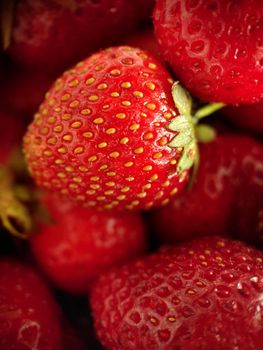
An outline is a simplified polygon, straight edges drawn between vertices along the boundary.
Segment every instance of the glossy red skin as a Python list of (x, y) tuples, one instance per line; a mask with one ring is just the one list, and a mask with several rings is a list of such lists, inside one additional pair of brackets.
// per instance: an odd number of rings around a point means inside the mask
[(250, 131), (255, 134), (259, 135), (263, 135), (263, 102), (254, 104), (238, 106), (237, 107), (233, 106), (227, 106), (226, 108), (222, 109), (222, 113), (227, 116), (228, 119), (235, 125), (241, 128), (246, 131)]
[(104, 347), (109, 350), (151, 349), (166, 350), (178, 349), (183, 350), (232, 350), (236, 347), (245, 350), (262, 350), (263, 332), (261, 320), (262, 310), (263, 273), (262, 264), (263, 254), (258, 250), (250, 248), (243, 243), (215, 237), (208, 237), (176, 246), (163, 248), (153, 255), (113, 270), (99, 278), (92, 290), (91, 297), (91, 302), (97, 335)]
[(9, 258), (1, 257), (0, 264), (0, 348), (11, 350), (27, 350), (31, 349), (42, 350), (62, 350), (61, 343), (61, 332), (57, 306), (48, 288), (44, 282), (32, 267), (26, 265), (19, 261)]
[(229, 104), (258, 102), (263, 96), (263, 54), (262, 50), (263, 26), (262, 20), (263, 9), (261, 0), (219, 1), (196, 0), (192, 1), (180, 0), (157, 0), (154, 17), (155, 32), (164, 58), (172, 68), (179, 79), (193, 95), (206, 101), (217, 101)]
[[(77, 200), (89, 207), (95, 206), (107, 209), (117, 208), (134, 209), (146, 209), (166, 203), (187, 182), (188, 170), (178, 172), (177, 163), (182, 154), (182, 148), (171, 148), (168, 143), (179, 133), (170, 131), (166, 128), (172, 118), (176, 118), (178, 114), (171, 96), (171, 89), (173, 82), (164, 68), (147, 52), (128, 47), (114, 47), (91, 56), (71, 70), (65, 73), (51, 88), (29, 128), (24, 139), (24, 148), (28, 164), (32, 175), (40, 187), (63, 195), (72, 200)], [(77, 81), (77, 86), (70, 86)], [(93, 83), (87, 85), (86, 80)]]
[(12, 32), (11, 43), (7, 51), (11, 58), (24, 67), (31, 69), (40, 69), (40, 70), (61, 72), (87, 55), (96, 50), (110, 45), (117, 40), (132, 32), (136, 28), (138, 28), (142, 20), (150, 19), (154, 4), (154, 0), (145, 0), (142, 4), (140, 1), (110, 0), (93, 1), (85, 0), (76, 0), (71, 2), (75, 3), (76, 8), (71, 10), (66, 4), (62, 6), (56, 1), (46, 0), (21, 0), (16, 6), (13, 31)]
[(88, 292), (90, 285), (99, 274), (112, 266), (120, 264), (143, 254), (147, 248), (145, 228), (140, 214), (128, 212), (104, 211), (98, 211), (95, 209), (87, 209), (64, 202), (50, 196), (46, 200), (49, 211), (54, 219), (54, 224), (42, 224), (39, 233), (34, 235), (30, 239), (30, 245), (37, 261), (46, 274), (50, 277), (53, 282), (62, 289), (75, 294), (84, 294)]
[(200, 144), (200, 163), (196, 179), (191, 190), (186, 189), (165, 207), (155, 210), (150, 217), (158, 238), (161, 242), (172, 243), (205, 235), (219, 235), (227, 233), (239, 238), (254, 242), (262, 242), (262, 235), (263, 231), (261, 214), (263, 207), (263, 146), (256, 140), (247, 136), (229, 133), (224, 135), (219, 135), (213, 142), (206, 144)]

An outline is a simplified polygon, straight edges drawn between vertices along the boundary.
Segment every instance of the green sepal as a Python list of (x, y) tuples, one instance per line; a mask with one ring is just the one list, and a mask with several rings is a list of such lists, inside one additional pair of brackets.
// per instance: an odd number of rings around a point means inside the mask
[(186, 90), (180, 85), (179, 81), (178, 81), (174, 83), (172, 87), (172, 94), (175, 105), (181, 115), (191, 115), (192, 111), (192, 99), (190, 95), (187, 90)]
[(168, 145), (173, 148), (183, 148), (181, 156), (178, 162), (177, 169), (179, 173), (189, 169), (193, 166), (195, 157), (197, 150), (197, 146), (194, 126), (193, 119), (191, 115), (192, 109), (192, 101), (191, 97), (187, 91), (178, 83), (180, 82), (175, 82), (172, 87), (172, 94), (176, 108), (180, 114), (171, 121), (167, 127), (169, 130), (177, 133), (173, 138)]
[(195, 131), (196, 137), (198, 142), (203, 143), (209, 143), (213, 141), (216, 137), (216, 130), (211, 126), (207, 124), (199, 124), (195, 127)]

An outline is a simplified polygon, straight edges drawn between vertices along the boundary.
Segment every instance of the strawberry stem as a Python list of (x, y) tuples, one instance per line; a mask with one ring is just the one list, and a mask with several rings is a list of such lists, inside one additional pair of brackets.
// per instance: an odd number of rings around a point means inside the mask
[(214, 113), (224, 107), (225, 107), (225, 104), (223, 103), (210, 103), (206, 105), (205, 105), (197, 110), (194, 115), (195, 124), (196, 122), (197, 124), (199, 120), (208, 116)]

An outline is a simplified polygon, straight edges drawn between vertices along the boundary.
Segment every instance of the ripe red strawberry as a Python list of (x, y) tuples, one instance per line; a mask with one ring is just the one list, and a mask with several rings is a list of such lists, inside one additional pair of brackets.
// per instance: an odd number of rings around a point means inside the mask
[(263, 135), (263, 102), (254, 104), (246, 105), (234, 107), (236, 106), (227, 106), (226, 108), (222, 109), (222, 113), (227, 116), (228, 119), (235, 125), (240, 127), (246, 131), (250, 131), (254, 133), (259, 135)]
[(35, 68), (47, 71), (56, 71), (61, 72), (68, 67), (95, 50), (110, 45), (139, 27), (142, 21), (149, 19), (153, 9), (154, 1), (150, 0), (139, 1), (111, 0), (92, 1), (88, 0), (20, 0), (14, 8), (14, 17), (9, 47), (7, 48), (7, 52), (13, 60), (24, 67)]
[(74, 206), (70, 203), (63, 202), (54, 197), (50, 196), (46, 198), (47, 207), (55, 222), (51, 224), (42, 224), (39, 233), (31, 236), (30, 241), (31, 247), (37, 261), (44, 271), (52, 280), (56, 285), (63, 289), (72, 293), (81, 294), (85, 294), (88, 290), (91, 283), (100, 273), (111, 266), (118, 265), (128, 260), (145, 252), (146, 248), (146, 233), (140, 214), (127, 212), (122, 213), (111, 211), (98, 211), (95, 209), (86, 209), (78, 206)]
[(26, 265), (19, 261), (3, 257), (0, 260), (0, 349), (9, 349), (24, 350), (28, 349), (45, 350), (61, 350), (61, 332), (57, 307), (49, 290), (44, 282), (36, 272), (31, 267)]
[(177, 76), (191, 93), (201, 99), (209, 101), (218, 101), (231, 104), (258, 102), (263, 96), (263, 24), (262, 20), (263, 14), (262, 0), (222, 1), (192, 0), (158, 0), (155, 8), (154, 17), (155, 30), (164, 58), (170, 65)]
[[(94, 206), (108, 208), (148, 209), (154, 206), (167, 203), (173, 194), (178, 192), (187, 181), (189, 170), (194, 160), (196, 148), (191, 118), (189, 116), (191, 108), (179, 85), (173, 83), (169, 75), (164, 69), (149, 53), (134, 48), (121, 46), (108, 49), (93, 55), (62, 75), (48, 92), (24, 139), (24, 148), (28, 164), (32, 174), (39, 186), (54, 192), (59, 192), (68, 198), (84, 203), (89, 207)], [(171, 91), (173, 86), (174, 102)]]
[(231, 350), (235, 349), (250, 350), (261, 350), (263, 341), (262, 312), (263, 270), (262, 266), (263, 256), (262, 252), (247, 246), (240, 242), (211, 237), (172, 247), (164, 248), (156, 254), (121, 267), (99, 278), (91, 293), (91, 302), (97, 335), (106, 349), (123, 350), (138, 349), (179, 350)]
[(231, 233), (237, 237), (251, 241), (262, 241), (263, 229), (263, 219), (262, 215), (263, 205), (263, 148), (262, 144), (247, 136), (228, 133), (217, 137), (213, 142), (206, 144), (200, 144), (200, 164), (196, 179), (191, 190), (186, 190), (165, 207), (156, 210), (151, 216), (156, 233), (161, 241), (174, 243), (178, 241), (210, 234), (218, 235), (222, 233)]

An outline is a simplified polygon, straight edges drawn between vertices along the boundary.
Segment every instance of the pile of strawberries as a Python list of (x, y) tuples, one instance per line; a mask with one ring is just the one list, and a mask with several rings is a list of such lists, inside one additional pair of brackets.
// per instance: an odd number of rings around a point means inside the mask
[(263, 0), (52, 0), (0, 0), (1, 49), (0, 56), (0, 250), (0, 350), (263, 350), (263, 44)]

